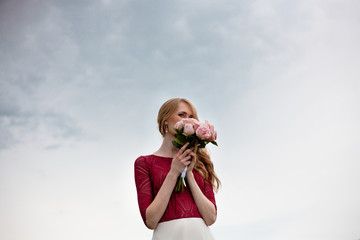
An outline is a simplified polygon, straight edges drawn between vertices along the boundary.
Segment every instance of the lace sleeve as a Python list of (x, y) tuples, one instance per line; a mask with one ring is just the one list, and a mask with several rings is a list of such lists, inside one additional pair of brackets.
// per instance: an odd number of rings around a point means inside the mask
[(216, 210), (217, 208), (215, 198), (214, 191), (212, 185), (209, 180), (210, 179), (206, 179), (204, 185), (204, 195), (214, 204), (215, 208)]
[(146, 226), (146, 210), (148, 206), (152, 203), (154, 197), (153, 196), (153, 191), (151, 182), (150, 177), (150, 165), (146, 160), (144, 157), (140, 157), (135, 161), (134, 168), (135, 182), (137, 191), (137, 195), (139, 208), (142, 218)]

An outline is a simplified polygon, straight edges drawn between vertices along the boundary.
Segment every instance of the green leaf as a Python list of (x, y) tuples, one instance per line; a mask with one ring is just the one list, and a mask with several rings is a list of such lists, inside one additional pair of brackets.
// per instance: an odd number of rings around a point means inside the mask
[(182, 145), (178, 143), (174, 140), (173, 142), (172, 140), (172, 143), (175, 147), (180, 149), (183, 145)]
[(185, 143), (186, 141), (187, 143), (187, 137), (185, 135), (181, 134), (177, 134), (174, 136), (180, 140), (180, 141)]
[(200, 143), (199, 148), (205, 148), (206, 144), (204, 140), (203, 142), (202, 139), (199, 143), (199, 145)]
[(191, 148), (195, 146), (196, 140), (195, 138), (191, 138), (190, 137), (189, 142), (188, 148)]
[(217, 142), (213, 141), (211, 143), (217, 146), (218, 146)]
[(187, 142), (184, 141), (182, 141), (178, 138), (175, 138), (174, 141), (181, 145), (183, 145)]

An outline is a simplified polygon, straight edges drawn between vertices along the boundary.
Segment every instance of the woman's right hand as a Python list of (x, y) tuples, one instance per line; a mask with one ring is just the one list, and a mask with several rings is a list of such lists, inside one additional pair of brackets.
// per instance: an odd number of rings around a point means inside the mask
[(183, 147), (179, 149), (178, 153), (176, 154), (172, 160), (171, 168), (170, 171), (171, 171), (178, 176), (179, 175), (180, 175), (187, 165), (188, 166), (191, 162), (191, 157), (192, 157), (191, 153), (193, 149), (186, 149), (189, 144), (190, 143), (186, 143)]

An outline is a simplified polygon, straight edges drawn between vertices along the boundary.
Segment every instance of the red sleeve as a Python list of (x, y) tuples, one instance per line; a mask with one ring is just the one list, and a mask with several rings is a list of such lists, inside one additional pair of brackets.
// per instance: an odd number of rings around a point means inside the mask
[(144, 157), (140, 157), (135, 161), (134, 168), (135, 182), (137, 191), (138, 203), (141, 215), (143, 220), (146, 226), (146, 210), (148, 206), (152, 203), (153, 199), (153, 192), (152, 185), (150, 179), (150, 167), (148, 163)]
[(210, 179), (206, 179), (204, 185), (204, 195), (214, 204), (216, 211), (217, 209), (215, 198), (214, 191), (212, 185), (209, 180)]

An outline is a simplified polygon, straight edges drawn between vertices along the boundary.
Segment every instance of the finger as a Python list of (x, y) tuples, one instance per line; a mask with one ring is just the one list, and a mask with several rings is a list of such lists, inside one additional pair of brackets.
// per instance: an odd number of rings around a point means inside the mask
[(187, 162), (191, 162), (191, 156), (189, 155), (187, 156), (183, 158), (182, 158), (181, 162), (186, 163)]
[(189, 142), (188, 142), (184, 144), (180, 150), (183, 151), (186, 149), (189, 144)]
[(196, 162), (196, 157), (192, 155), (188, 155), (191, 157), (190, 160), (192, 162)]
[(182, 157), (184, 157), (188, 155), (192, 152), (192, 149), (188, 149), (184, 151), (182, 155)]
[(179, 149), (178, 154), (181, 155), (182, 155), (185, 150), (189, 144), (189, 142), (188, 142), (185, 144)]
[(197, 155), (193, 152), (191, 152), (188, 154), (194, 157)]
[(186, 166), (189, 166), (192, 162), (190, 159), (184, 162), (185, 167)]
[(191, 156), (191, 157), (190, 161), (196, 163), (197, 160), (196, 155), (196, 154), (192, 152), (192, 154), (191, 152), (189, 156)]

